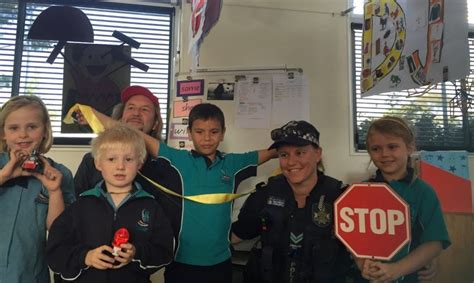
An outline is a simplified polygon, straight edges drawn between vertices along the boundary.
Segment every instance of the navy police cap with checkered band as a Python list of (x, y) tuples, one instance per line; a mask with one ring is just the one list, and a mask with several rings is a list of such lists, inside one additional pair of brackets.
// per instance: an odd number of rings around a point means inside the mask
[(290, 145), (303, 146), (312, 144), (319, 147), (319, 137), (320, 135), (317, 129), (311, 124), (305, 121), (291, 121), (286, 124), (280, 128), (275, 129), (271, 131), (271, 137), (274, 142), (269, 148), (270, 149), (277, 148), (281, 145)]

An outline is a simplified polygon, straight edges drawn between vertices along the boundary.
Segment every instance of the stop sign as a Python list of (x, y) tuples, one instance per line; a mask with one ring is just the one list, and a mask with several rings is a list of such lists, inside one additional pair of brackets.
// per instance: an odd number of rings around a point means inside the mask
[(335, 215), (335, 231), (336, 235), (352, 253), (358, 257), (365, 258), (372, 258), (384, 260), (390, 260), (404, 245), (410, 241), (410, 222), (409, 205), (385, 183), (357, 183), (350, 186), (334, 203)]

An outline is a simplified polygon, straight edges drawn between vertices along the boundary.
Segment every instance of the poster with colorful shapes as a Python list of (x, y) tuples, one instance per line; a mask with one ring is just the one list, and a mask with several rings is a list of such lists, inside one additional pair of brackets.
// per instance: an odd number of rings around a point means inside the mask
[(467, 35), (468, 31), (467, 2), (455, 0), (368, 0), (364, 6), (364, 15), (362, 49), (362, 69), (360, 79), (361, 92), (363, 97), (382, 93), (416, 88), (422, 86), (465, 77), (469, 72), (469, 60)]
[(443, 212), (452, 212), (473, 213), (471, 182), (469, 178), (468, 155), (467, 151), (420, 151), (420, 178), (432, 186), (436, 192), (441, 203)]

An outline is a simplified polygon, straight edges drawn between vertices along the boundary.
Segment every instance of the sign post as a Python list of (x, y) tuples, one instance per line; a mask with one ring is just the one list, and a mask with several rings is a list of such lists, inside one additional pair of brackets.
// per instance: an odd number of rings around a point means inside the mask
[(410, 222), (409, 205), (385, 183), (357, 183), (350, 186), (334, 203), (335, 209), (335, 234), (354, 255), (361, 258), (368, 258), (384, 260), (389, 260), (404, 246), (410, 241)]

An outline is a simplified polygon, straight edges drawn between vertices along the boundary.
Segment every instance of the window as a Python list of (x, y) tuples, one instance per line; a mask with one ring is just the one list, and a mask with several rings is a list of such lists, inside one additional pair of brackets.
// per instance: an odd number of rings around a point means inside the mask
[[(56, 144), (84, 144), (88, 142), (88, 138), (80, 138), (85, 136), (91, 138), (91, 134), (62, 134), (60, 128), (61, 122), (64, 59), (60, 54), (52, 64), (45, 62), (54, 47), (55, 42), (32, 40), (26, 38), (33, 22), (42, 11), (53, 4), (63, 4), (72, 5), (73, 1), (1, 1), (0, 6), (0, 106), (12, 95), (21, 95), (34, 94), (42, 98), (49, 110)], [(171, 39), (173, 8), (103, 3), (84, 4), (90, 1), (77, 2), (78, 6), (88, 17), (94, 29), (94, 43), (120, 45), (121, 41), (111, 35), (115, 30), (119, 31), (141, 43), (138, 49), (132, 48), (132, 57), (137, 60), (148, 65), (150, 69), (146, 72), (131, 66), (131, 84), (138, 84), (148, 87), (159, 99), (161, 106), (161, 112), (164, 124), (164, 134), (166, 130), (166, 122), (169, 96), (170, 80)], [(21, 71), (14, 67), (16, 62), (21, 67)]]
[[(360, 92), (360, 75), (362, 63), (362, 52), (361, 48), (362, 36), (362, 26), (359, 19), (363, 11), (363, 0), (354, 0), (354, 19), (352, 24), (353, 64), (353, 109), (354, 117), (353, 121), (355, 145), (356, 150), (365, 149), (365, 140), (367, 128), (372, 120), (387, 115), (401, 116), (410, 122), (416, 131), (417, 139), (417, 148), (425, 150), (467, 150), (474, 153), (474, 104), (474, 79), (472, 72), (468, 78), (468, 88), (472, 84), (471, 96), (458, 91), (461, 85), (461, 81), (441, 83), (423, 95), (414, 95), (415, 91), (419, 92), (423, 89), (400, 92), (391, 92), (362, 98)], [(470, 69), (474, 70), (474, 33), (470, 32), (469, 39)], [(474, 22), (474, 2), (469, 0), (469, 20), (471, 27)]]

